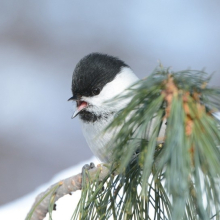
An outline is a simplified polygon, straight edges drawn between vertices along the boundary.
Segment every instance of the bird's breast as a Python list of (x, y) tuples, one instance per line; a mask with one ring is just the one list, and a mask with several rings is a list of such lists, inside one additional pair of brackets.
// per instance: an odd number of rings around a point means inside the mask
[(107, 146), (110, 141), (113, 137), (113, 131), (105, 131), (106, 128), (113, 119), (114, 117), (113, 115), (109, 115), (109, 117), (101, 120), (98, 120), (94, 122), (86, 122), (82, 120), (79, 121), (81, 121), (82, 129), (84, 136), (91, 150), (94, 154), (97, 157), (103, 162), (110, 162), (112, 153), (111, 150), (107, 149)]

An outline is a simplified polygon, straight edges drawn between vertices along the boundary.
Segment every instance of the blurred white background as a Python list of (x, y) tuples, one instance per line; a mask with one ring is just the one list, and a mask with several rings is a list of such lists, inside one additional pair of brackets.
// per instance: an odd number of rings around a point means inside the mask
[(117, 56), (130, 65), (139, 77), (148, 76), (158, 64), (159, 59), (165, 67), (171, 66), (174, 71), (189, 68), (200, 70), (205, 67), (208, 73), (216, 72), (212, 80), (213, 85), (220, 85), (220, 2), (216, 0), (208, 1), (197, 0), (193, 1), (178, 0), (180, 1), (163, 0), (147, 1), (117, 0), (105, 1), (97, 0), (89, 1), (69, 0), (65, 1), (47, 0), (30, 1), (26, 0), (0, 0), (0, 7), (0, 187), (0, 205), (7, 203), (31, 191), (41, 184), (47, 181), (56, 173), (83, 160), (89, 159), (92, 155), (82, 135), (78, 119), (70, 120), (73, 110), (73, 104), (66, 101), (71, 95), (71, 79), (73, 70), (77, 62), (84, 56), (92, 52), (101, 52)]

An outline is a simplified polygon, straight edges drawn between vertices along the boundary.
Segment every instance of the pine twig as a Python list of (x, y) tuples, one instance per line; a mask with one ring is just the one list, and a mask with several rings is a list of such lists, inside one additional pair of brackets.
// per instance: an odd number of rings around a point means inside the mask
[[(64, 196), (71, 193), (82, 189), (82, 173), (78, 174), (70, 177), (60, 181), (59, 182), (52, 185), (44, 192), (40, 193), (36, 198), (34, 203), (31, 208), (25, 220), (43, 220), (50, 208), (52, 202), (52, 206), (59, 199)], [(98, 175), (99, 181), (101, 181), (109, 174), (109, 170), (108, 167), (103, 164), (99, 164), (95, 168), (88, 170), (89, 179), (90, 181), (97, 180), (97, 173)]]

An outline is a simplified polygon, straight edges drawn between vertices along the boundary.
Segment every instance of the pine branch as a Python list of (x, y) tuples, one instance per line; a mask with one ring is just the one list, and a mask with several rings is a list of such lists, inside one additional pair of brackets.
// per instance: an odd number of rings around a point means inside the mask
[[(116, 137), (109, 145), (108, 151), (113, 150), (114, 163), (120, 175), (114, 178), (110, 176), (104, 182), (93, 184), (83, 188), (84, 196), (80, 203), (80, 216), (75, 212), (74, 219), (107, 219), (111, 218), (116, 219), (188, 219), (192, 220), (216, 218), (220, 219), (219, 213), (220, 207), (220, 178), (220, 123), (212, 114), (220, 110), (220, 89), (208, 87), (209, 76), (201, 71), (193, 71), (189, 70), (173, 73), (166, 69), (159, 68), (148, 78), (137, 83), (123, 97), (118, 97), (117, 102), (127, 97), (133, 97), (129, 105), (121, 111), (107, 129), (118, 129)], [(105, 191), (97, 190), (101, 186), (105, 186)], [(163, 128), (167, 122), (167, 128)]]
[[(37, 196), (35, 201), (30, 210), (25, 220), (40, 220), (44, 219), (44, 218), (48, 212), (52, 212), (53, 211), (55, 202), (62, 197), (73, 192), (77, 191), (82, 189), (82, 173), (75, 175), (60, 181), (59, 182), (54, 184), (48, 188), (45, 192), (43, 192)], [(87, 175), (89, 175), (89, 181), (92, 181), (93, 179), (101, 181), (108, 175), (109, 171), (109, 170), (106, 165), (102, 164), (98, 164), (95, 168), (88, 170), (86, 170)], [(84, 181), (88, 181), (88, 178), (84, 178)]]
[[(119, 102), (127, 97), (133, 97), (129, 105), (118, 114), (107, 129), (117, 129), (117, 134), (108, 147), (108, 153), (112, 152), (113, 163), (102, 179), (89, 173), (82, 186), (82, 195), (78, 205), (71, 219), (101, 219), (166, 219), (203, 220), (213, 219), (220, 220), (220, 147), (220, 121), (213, 116), (220, 110), (220, 88), (212, 88), (208, 86), (210, 77), (202, 71), (187, 70), (174, 73), (160, 67), (155, 70), (148, 78), (140, 81), (114, 101)], [(45, 213), (52, 194), (50, 190), (43, 209)], [(56, 199), (58, 192), (53, 198), (52, 205)]]

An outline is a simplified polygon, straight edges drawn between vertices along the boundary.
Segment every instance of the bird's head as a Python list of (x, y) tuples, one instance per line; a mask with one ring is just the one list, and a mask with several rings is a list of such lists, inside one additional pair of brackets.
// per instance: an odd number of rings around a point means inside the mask
[(127, 64), (115, 57), (104, 54), (97, 53), (93, 53), (86, 56), (82, 59), (78, 63), (75, 68), (72, 79), (72, 92), (73, 96), (68, 100), (72, 100), (76, 101), (76, 110), (72, 117), (73, 118), (79, 115), (81, 120), (85, 122), (94, 122), (102, 117), (106, 118), (110, 114), (114, 113), (118, 111), (125, 106), (125, 102), (121, 101), (121, 103), (115, 103), (111, 105), (107, 102), (111, 100), (118, 95), (119, 95), (127, 88), (133, 84), (138, 80), (137, 76), (136, 76)]

